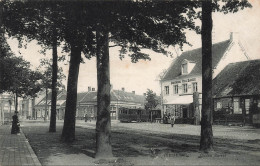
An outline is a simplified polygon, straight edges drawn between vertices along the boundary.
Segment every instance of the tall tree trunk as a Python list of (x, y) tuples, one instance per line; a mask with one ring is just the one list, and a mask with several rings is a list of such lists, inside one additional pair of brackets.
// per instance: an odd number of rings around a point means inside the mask
[(53, 60), (52, 69), (52, 92), (51, 109), (51, 116), (50, 121), (49, 132), (56, 132), (56, 110), (57, 92), (57, 72), (58, 68), (57, 59), (58, 55), (57, 54), (57, 34), (55, 29), (55, 27), (53, 31), (52, 48), (53, 53), (52, 56)]
[(75, 120), (77, 101), (77, 87), (79, 70), (81, 55), (82, 48), (76, 45), (71, 44), (71, 57), (70, 62), (68, 79), (67, 90), (66, 107), (65, 109), (64, 124), (61, 139), (64, 142), (70, 143), (74, 141), (75, 139)]
[(10, 117), (10, 120), (12, 120), (12, 112), (11, 111), (12, 99), (10, 99), (9, 102), (9, 107), (10, 111), (9, 109), (10, 116), (9, 114)]
[(35, 106), (35, 97), (33, 97), (32, 100), (32, 119), (34, 119), (35, 121), (36, 117)]
[(202, 112), (201, 127), (201, 131), (200, 150), (204, 151), (208, 151), (213, 150), (213, 142), (212, 121), (212, 111), (213, 107), (212, 103), (212, 5), (211, 0), (204, 0), (206, 1), (202, 1)]
[(15, 111), (18, 111), (18, 95), (16, 90), (15, 97)]
[[(0, 50), (3, 49), (3, 40), (4, 36), (3, 23), (3, 3), (4, 2), (0, 1)], [(2, 78), (3, 72), (2, 74), (3, 70), (2, 71), (3, 64), (2, 59), (2, 55), (0, 55), (0, 87), (2, 87), (2, 80), (3, 76)]]
[(97, 80), (98, 84), (97, 101), (97, 111), (96, 134), (96, 153), (95, 157), (98, 158), (108, 158), (114, 156), (112, 155), (111, 136), (111, 130), (110, 107), (110, 77), (109, 58), (108, 35), (108, 31), (105, 30), (101, 28), (97, 31)]
[(48, 88), (46, 88), (46, 95), (45, 106), (45, 110), (44, 121), (48, 120), (47, 119), (47, 106), (48, 102), (47, 104), (48, 100)]

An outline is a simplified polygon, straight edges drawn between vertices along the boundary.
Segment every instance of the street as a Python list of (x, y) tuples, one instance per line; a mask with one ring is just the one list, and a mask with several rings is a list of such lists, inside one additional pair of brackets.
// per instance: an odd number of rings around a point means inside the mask
[(112, 121), (112, 136), (111, 140), (115, 159), (111, 159), (111, 161), (98, 161), (94, 159), (95, 147), (95, 121), (87, 122), (77, 120), (76, 129), (76, 141), (70, 145), (64, 144), (59, 141), (62, 129), (63, 121), (57, 122), (57, 133), (48, 133), (48, 122), (35, 122), (29, 121), (22, 123), (22, 129), (39, 159), (43, 165), (55, 165), (59, 164), (74, 165), (91, 165), (95, 164), (124, 165), (256, 165), (259, 163), (260, 149), (259, 129), (252, 128), (251, 126), (240, 127), (236, 126), (213, 126), (214, 138), (214, 151), (207, 154), (199, 152), (200, 126), (187, 125), (183, 124), (177, 124), (172, 128), (170, 124), (148, 123), (121, 123), (116, 121)]

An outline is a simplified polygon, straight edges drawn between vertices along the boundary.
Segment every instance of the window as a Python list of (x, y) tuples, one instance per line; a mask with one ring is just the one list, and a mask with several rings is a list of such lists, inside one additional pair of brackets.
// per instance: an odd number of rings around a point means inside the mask
[(250, 99), (245, 99), (245, 104), (246, 114), (249, 114), (250, 103)]
[(168, 95), (169, 95), (169, 86), (165, 86), (165, 94)]
[(187, 85), (188, 84), (183, 84), (183, 93), (187, 93), (188, 92)]
[(197, 82), (196, 82), (194, 83), (193, 84), (193, 92), (197, 92), (198, 90), (197, 86)]
[(178, 94), (178, 85), (174, 85), (174, 94)]
[(188, 72), (188, 65), (189, 64), (186, 63), (182, 64), (182, 72), (183, 74), (187, 74)]
[(223, 108), (222, 107), (222, 102), (217, 102), (217, 109)]

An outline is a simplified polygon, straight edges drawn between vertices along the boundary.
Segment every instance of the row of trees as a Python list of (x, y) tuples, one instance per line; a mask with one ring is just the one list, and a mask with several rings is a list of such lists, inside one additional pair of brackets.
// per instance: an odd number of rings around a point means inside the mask
[(216, 0), (192, 1), (93, 1), (34, 1), (30, 0), (26, 1), (12, 1), (4, 0), (3, 24), (5, 29), (9, 35), (17, 37), (21, 43), (27, 40), (36, 40), (45, 48), (52, 48), (53, 52), (53, 63), (52, 102), (50, 131), (56, 131), (55, 114), (55, 106), (56, 102), (55, 93), (57, 81), (57, 62), (57, 47), (64, 43), (62, 46), (63, 50), (70, 53), (70, 63), (67, 88), (67, 94), (64, 124), (62, 134), (62, 140), (69, 143), (75, 141), (75, 121), (77, 94), (77, 85), (79, 69), (82, 53), (88, 58), (95, 56), (97, 60), (97, 69), (98, 91), (97, 98), (98, 104), (96, 130), (96, 157), (108, 157), (112, 156), (112, 149), (110, 140), (111, 136), (111, 128), (109, 108), (110, 106), (110, 83), (109, 60), (109, 47), (117, 46), (121, 47), (119, 57), (122, 58), (126, 55), (129, 55), (134, 63), (141, 59), (150, 60), (149, 55), (142, 53), (142, 49), (150, 49), (167, 55), (166, 48), (170, 45), (177, 45), (190, 44), (186, 40), (184, 29), (189, 29), (200, 33), (200, 28), (195, 26), (195, 19), (202, 19), (202, 43), (203, 65), (203, 97), (205, 95), (208, 100), (203, 100), (202, 113), (201, 142), (201, 150), (207, 150), (212, 149), (213, 142), (211, 120), (211, 73), (212, 69), (211, 62), (211, 38), (212, 20), (211, 11), (237, 12), (239, 8), (249, 7), (250, 5), (246, 0), (240, 1), (238, 0), (221, 2)]

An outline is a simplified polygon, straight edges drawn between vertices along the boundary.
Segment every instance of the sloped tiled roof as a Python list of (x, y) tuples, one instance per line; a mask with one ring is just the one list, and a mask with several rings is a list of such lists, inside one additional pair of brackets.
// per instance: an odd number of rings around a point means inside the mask
[[(143, 103), (145, 100), (145, 96), (139, 95), (134, 94), (134, 93), (122, 91), (123, 90), (112, 90), (111, 93), (111, 101), (119, 101), (126, 102), (139, 103)], [(93, 91), (89, 92), (81, 92), (77, 94), (77, 102), (84, 103), (95, 102), (96, 104), (97, 100), (97, 93), (96, 91)], [(66, 94), (62, 94), (57, 100), (57, 103), (62, 106), (65, 106), (66, 104)], [(43, 103), (44, 105), (45, 103), (45, 99), (44, 97)], [(50, 102), (50, 100), (47, 101)]]
[(88, 92), (80, 102), (82, 103), (93, 102), (97, 102), (97, 92), (95, 91), (90, 91), (92, 92)]
[(60, 96), (57, 100), (66, 100), (66, 93), (64, 93), (64, 94)]
[(77, 93), (77, 102), (79, 102), (83, 100), (84, 98), (88, 93), (89, 92), (81, 92)]
[[(50, 92), (52, 91), (48, 92), (47, 103), (50, 104), (52, 96), (52, 92)], [(46, 96), (44, 97), (43, 98), (37, 105), (45, 105), (46, 100)], [(57, 96), (59, 96), (62, 92), (63, 94), (64, 90), (60, 90), (58, 91), (57, 92)], [(58, 97), (57, 100), (59, 99)], [(65, 99), (66, 101), (66, 98)]]
[[(143, 103), (145, 99), (145, 96), (139, 95), (134, 94), (134, 93), (122, 91), (123, 90), (112, 90), (111, 93), (111, 101), (115, 101), (130, 102), (139, 103)], [(82, 103), (93, 102), (97, 102), (97, 92), (88, 92), (87, 94), (81, 102)]]
[[(77, 93), (77, 102), (81, 102), (88, 93), (89, 92), (81, 92)], [(62, 103), (61, 106), (65, 106), (66, 104), (66, 95), (68, 94), (64, 94), (61, 98), (60, 100), (63, 100), (65, 97), (65, 102)]]
[(145, 96), (141, 95), (137, 95), (133, 93), (129, 92), (127, 92), (120, 90), (112, 90), (111, 95), (111, 101), (117, 101), (130, 102), (139, 103), (143, 103), (145, 99)]
[(260, 60), (253, 60), (249, 61), (246, 61), (242, 62), (232, 63), (226, 66), (217, 76), (213, 81), (213, 95), (215, 98), (222, 97), (238, 96), (251, 95), (260, 95)]
[[(196, 63), (192, 71), (189, 73), (190, 75), (195, 74), (201, 74), (202, 72), (202, 48), (197, 48), (199, 49), (196, 49), (182, 53), (180, 56), (175, 59), (170, 67), (162, 80), (171, 80), (175, 78), (176, 77), (181, 76), (181, 65), (182, 61), (186, 59), (186, 60)], [(220, 42), (212, 45), (212, 65), (213, 69), (218, 63), (223, 56), (226, 50), (229, 46), (230, 44), (230, 40), (225, 40), (227, 41)]]

